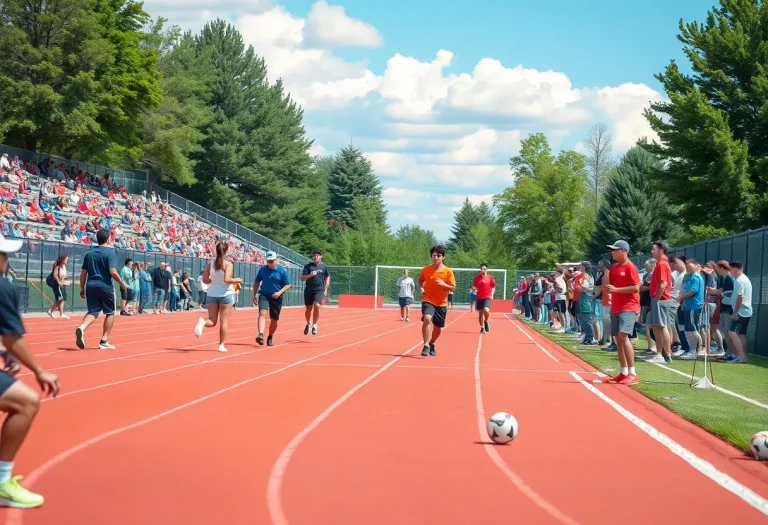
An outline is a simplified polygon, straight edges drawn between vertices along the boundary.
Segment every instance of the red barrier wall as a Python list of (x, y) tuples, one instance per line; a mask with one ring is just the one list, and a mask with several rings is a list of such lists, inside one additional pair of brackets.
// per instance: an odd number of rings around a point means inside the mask
[[(374, 302), (373, 300), (374, 296), (370, 295), (358, 295), (340, 294), (338, 297), (338, 304), (339, 308), (367, 308), (374, 309)], [(383, 296), (377, 296), (377, 308), (383, 308)]]

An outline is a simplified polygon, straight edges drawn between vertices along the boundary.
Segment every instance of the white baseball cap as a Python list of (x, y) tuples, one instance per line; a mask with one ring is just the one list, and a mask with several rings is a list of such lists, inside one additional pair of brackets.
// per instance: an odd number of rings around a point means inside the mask
[(277, 257), (276, 253), (272, 251), (268, 251), (265, 255), (265, 259), (268, 261), (272, 261), (277, 259)]
[(23, 240), (11, 239), (7, 239), (0, 233), (0, 253), (13, 253), (17, 252), (22, 248), (23, 244)]

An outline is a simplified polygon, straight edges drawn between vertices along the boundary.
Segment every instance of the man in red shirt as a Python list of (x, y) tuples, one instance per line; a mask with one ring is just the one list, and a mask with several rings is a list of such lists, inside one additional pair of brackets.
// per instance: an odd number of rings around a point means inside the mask
[(669, 247), (666, 241), (660, 240), (652, 243), (652, 254), (657, 263), (651, 277), (650, 289), (651, 303), (648, 323), (652, 328), (657, 344), (662, 348), (662, 354), (651, 357), (648, 361), (658, 363), (671, 363), (671, 346), (672, 340), (667, 328), (674, 320), (676, 315), (675, 302), (670, 300), (671, 296), (672, 280), (671, 269), (667, 255)]
[(615, 338), (621, 370), (620, 374), (609, 380), (610, 382), (628, 385), (637, 384), (639, 381), (636, 373), (634, 357), (634, 349), (629, 338), (633, 331), (640, 312), (640, 299), (639, 295), (640, 278), (636, 266), (628, 259), (629, 245), (625, 240), (618, 240), (612, 245), (608, 245), (612, 252), (612, 256), (616, 263), (612, 265), (609, 271), (609, 284), (604, 287), (611, 295), (611, 335)]
[(480, 265), (480, 274), (475, 277), (473, 281), (472, 287), (476, 294), (476, 309), (478, 313), (481, 329), (480, 333), (483, 334), (490, 331), (489, 322), (489, 318), (491, 303), (495, 290), (496, 284), (493, 276), (488, 274), (487, 269), (487, 264), (484, 263)]

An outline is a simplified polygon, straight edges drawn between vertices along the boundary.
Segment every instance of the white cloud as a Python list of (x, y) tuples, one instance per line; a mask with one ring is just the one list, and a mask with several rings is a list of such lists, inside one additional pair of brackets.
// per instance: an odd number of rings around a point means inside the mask
[(662, 95), (644, 84), (625, 83), (615, 87), (606, 87), (596, 90), (595, 105), (611, 120), (612, 135), (614, 146), (617, 150), (625, 150), (633, 146), (637, 139), (644, 137), (654, 140), (658, 140), (658, 136), (651, 128), (643, 114), (643, 110), (649, 107), (651, 102), (658, 102), (662, 100)]
[(383, 38), (373, 25), (347, 16), (344, 7), (339, 5), (330, 5), (323, 0), (320, 0), (313, 5), (307, 17), (306, 35), (308, 43), (321, 47), (342, 47), (340, 46), (371, 48), (380, 47), (383, 43)]

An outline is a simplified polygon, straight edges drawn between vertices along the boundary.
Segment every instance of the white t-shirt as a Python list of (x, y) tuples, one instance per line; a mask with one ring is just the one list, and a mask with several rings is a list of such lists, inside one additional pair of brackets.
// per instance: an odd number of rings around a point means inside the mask
[(414, 290), (415, 287), (413, 279), (409, 276), (410, 277), (400, 277), (397, 282), (396, 285), (398, 292), (399, 297), (403, 298), (408, 297), (413, 298)]
[(555, 291), (555, 301), (562, 300), (566, 300), (566, 295), (565, 293), (566, 289), (566, 285), (565, 280), (563, 276), (559, 275), (555, 277), (555, 284), (562, 292)]
[(679, 302), (680, 300), (679, 298), (682, 292), (683, 286), (683, 282), (686, 272), (673, 271), (672, 274), (673, 285), (670, 294), (670, 298)]
[(733, 297), (733, 305), (736, 305), (737, 298), (740, 294), (742, 297), (742, 302), (737, 314), (741, 317), (747, 318), (753, 316), (752, 305), (752, 283), (746, 275), (742, 274), (737, 278), (735, 278)]

